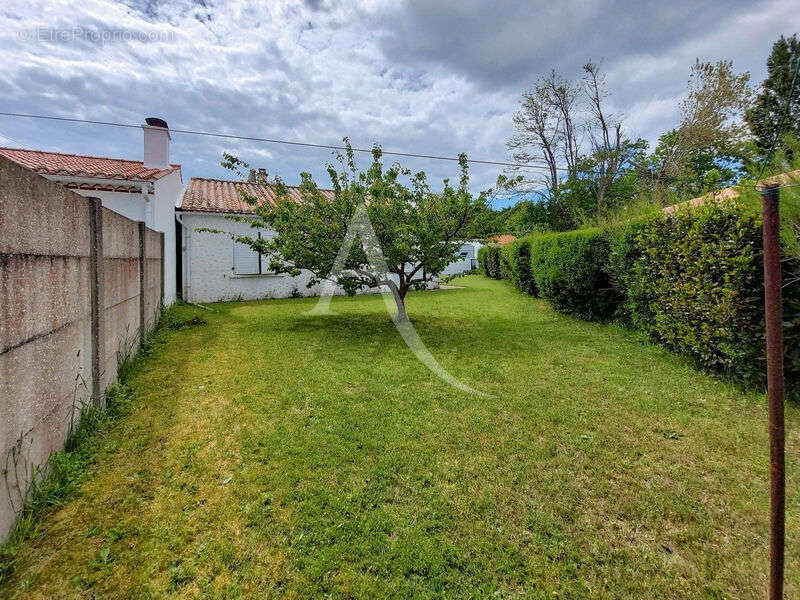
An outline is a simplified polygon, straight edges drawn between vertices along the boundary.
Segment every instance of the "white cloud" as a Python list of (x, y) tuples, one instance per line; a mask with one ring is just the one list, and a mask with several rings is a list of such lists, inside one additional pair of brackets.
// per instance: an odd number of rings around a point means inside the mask
[[(688, 68), (695, 58), (734, 58), (737, 67), (753, 69), (755, 81), (763, 78), (764, 60), (776, 36), (800, 29), (797, 12), (789, 1), (696, 10), (663, 8), (653, 14), (633, 8), (610, 13), (600, 3), (539, 7), (525, 3), (499, 10), (496, 2), (469, 0), (457, 12), (450, 3), (369, 1), (358, 4), (320, 1), (259, 3), (240, 0), (222, 3), (198, 1), (116, 3), (102, 0), (70, 0), (60, 3), (13, 0), (0, 8), (0, 49), (5, 59), (0, 81), (4, 90), (2, 109), (137, 123), (147, 116), (163, 116), (173, 127), (336, 144), (347, 134), (358, 147), (380, 142), (386, 149), (452, 155), (465, 150), (475, 158), (503, 160), (519, 93), (551, 66), (574, 71), (585, 58), (604, 58), (616, 109), (626, 115), (628, 132), (653, 140), (675, 121), (675, 101), (683, 91)], [(328, 151), (232, 142), (174, 135), (173, 158), (183, 163), (185, 176), (226, 176), (219, 163), (222, 148), (234, 151), (294, 183), (305, 169), (324, 182), (324, 162), (332, 157)], [(0, 119), (0, 130), (30, 147), (133, 157), (142, 151), (139, 131)], [(427, 170), (432, 181), (456, 174), (453, 164), (409, 159), (408, 167)], [(491, 186), (498, 169), (474, 166), (475, 188)], [(40, 41), (41, 32), (74, 32), (60, 41)], [(104, 32), (117, 33), (117, 38), (99, 42), (92, 37)]]

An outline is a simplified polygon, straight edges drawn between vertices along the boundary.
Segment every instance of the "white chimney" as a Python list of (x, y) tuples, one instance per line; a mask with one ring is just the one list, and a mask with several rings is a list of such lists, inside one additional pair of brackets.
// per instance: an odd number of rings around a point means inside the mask
[(148, 168), (159, 169), (164, 169), (169, 168), (169, 157), (170, 135), (167, 122), (159, 118), (150, 117), (145, 120), (146, 124), (142, 126), (144, 134), (144, 154), (143, 165)]

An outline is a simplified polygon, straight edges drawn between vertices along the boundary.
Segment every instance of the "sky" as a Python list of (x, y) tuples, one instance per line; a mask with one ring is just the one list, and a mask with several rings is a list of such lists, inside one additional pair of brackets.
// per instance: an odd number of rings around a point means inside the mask
[[(678, 124), (678, 103), (685, 92), (689, 69), (695, 60), (733, 59), (736, 71), (749, 71), (755, 84), (764, 80), (766, 56), (779, 35), (800, 32), (800, 14), (795, 0), (745, 1), (602, 2), (595, 0), (551, 2), (480, 0), (245, 1), (181, 0), (159, 1), (62, 0), (58, 2), (7, 0), (0, 7), (0, 90), (0, 111), (39, 114), (138, 124), (150, 115), (166, 119), (170, 127), (336, 145), (347, 135), (355, 146), (367, 148), (377, 142), (386, 150), (452, 156), (465, 151), (471, 159), (510, 161), (506, 147), (521, 93), (552, 68), (573, 79), (587, 60), (600, 62), (607, 77), (609, 109), (623, 118), (625, 135), (656, 141), (659, 134)], [(174, 135), (170, 159), (181, 164), (185, 184), (192, 176), (232, 178), (219, 164), (223, 152), (231, 152), (291, 184), (299, 183), (301, 171), (311, 172), (319, 184), (326, 185), (325, 164), (335, 158), (330, 150)], [(138, 130), (0, 117), (0, 145), (125, 158), (142, 159), (142, 133)], [(458, 181), (456, 164), (424, 159), (402, 159), (407, 168), (426, 171), (433, 188), (445, 177)], [(502, 167), (472, 165), (472, 191), (492, 187)]]

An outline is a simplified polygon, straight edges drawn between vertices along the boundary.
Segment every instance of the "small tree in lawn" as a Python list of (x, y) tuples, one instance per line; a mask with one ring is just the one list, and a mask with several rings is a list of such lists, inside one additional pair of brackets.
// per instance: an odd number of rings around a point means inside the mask
[[(246, 192), (241, 192), (244, 200), (253, 207), (254, 215), (230, 217), (235, 220), (247, 222), (254, 228), (274, 229), (275, 237), (233, 236), (235, 241), (245, 244), (269, 258), (271, 271), (297, 276), (305, 269), (313, 275), (307, 287), (329, 280), (340, 285), (349, 296), (361, 289), (385, 285), (391, 290), (397, 306), (396, 321), (408, 321), (404, 300), (409, 289), (423, 289), (431, 278), (440, 274), (455, 258), (461, 240), (473, 219), (487, 207), (486, 194), (473, 198), (468, 191), (468, 164), (465, 154), (459, 155), (460, 179), (456, 188), (445, 179), (442, 192), (431, 192), (423, 172), (413, 174), (396, 163), (384, 170), (380, 146), (373, 147), (371, 166), (365, 171), (358, 171), (349, 141), (345, 137), (346, 153), (338, 156), (339, 168), (327, 165), (332, 191), (319, 189), (309, 173), (302, 173), (298, 200), (289, 197), (287, 186), (277, 176), (271, 184), (277, 196), (274, 204), (262, 203)], [(344, 271), (337, 276), (332, 271), (349, 225), (358, 207), (364, 205), (385, 261), (388, 273), (397, 277), (395, 281), (371, 265), (363, 246), (369, 240), (355, 240), (345, 261)], [(222, 165), (242, 175), (249, 166), (237, 157), (225, 153)], [(409, 177), (409, 186), (400, 180)]]

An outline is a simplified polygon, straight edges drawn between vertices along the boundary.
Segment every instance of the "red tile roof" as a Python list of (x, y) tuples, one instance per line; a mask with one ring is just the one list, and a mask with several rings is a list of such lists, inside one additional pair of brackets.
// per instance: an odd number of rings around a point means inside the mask
[(506, 245), (516, 240), (516, 236), (509, 234), (502, 234), (496, 235), (490, 237), (488, 241), (495, 244), (501, 245)]
[[(261, 184), (248, 182), (201, 178), (191, 178), (183, 197), (180, 210), (187, 211), (252, 214), (255, 208), (242, 199), (240, 192), (244, 191), (249, 195), (257, 198), (260, 204), (266, 202), (274, 205), (277, 195), (271, 184)], [(298, 202), (301, 197), (298, 187), (288, 186), (288, 197)], [(333, 198), (333, 191), (323, 189), (322, 191), (327, 197)]]
[[(670, 214), (684, 207), (695, 207), (700, 206), (713, 199), (719, 201), (727, 201), (739, 197), (740, 193), (736, 187), (729, 187), (720, 190), (708, 193), (702, 196), (698, 197), (673, 205), (664, 208), (664, 213)], [(796, 170), (764, 178), (758, 183), (760, 187), (764, 185), (778, 185), (783, 186), (795, 184), (800, 180), (800, 170)]]
[(22, 149), (6, 148), (0, 148), (0, 155), (36, 172), (43, 175), (60, 175), (78, 177), (113, 179), (131, 181), (154, 181), (181, 168), (179, 164), (173, 164), (167, 169), (156, 169), (146, 168), (141, 161), (61, 153)]

